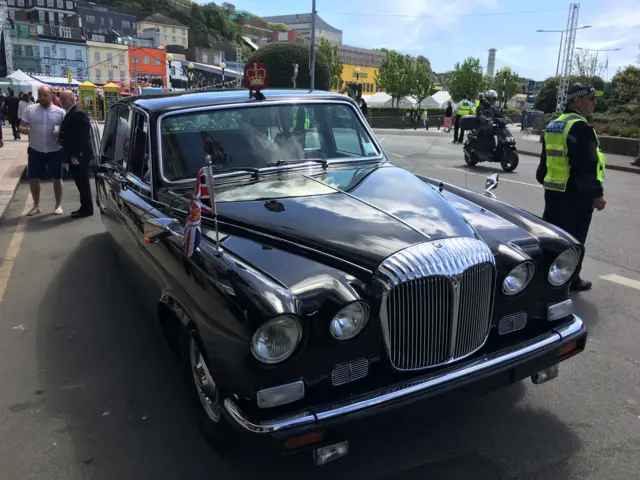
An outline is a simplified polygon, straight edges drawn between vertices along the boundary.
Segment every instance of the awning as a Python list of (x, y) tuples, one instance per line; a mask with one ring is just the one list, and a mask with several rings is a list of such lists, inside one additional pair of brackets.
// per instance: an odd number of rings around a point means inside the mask
[(254, 51), (259, 49), (259, 46), (254, 43), (248, 36), (242, 36), (241, 38), (246, 42), (248, 46), (252, 48)]
[(71, 86), (76, 87), (81, 83), (73, 78), (70, 84), (66, 77), (45, 76), (35, 75), (29, 75), (33, 78), (43, 83), (54, 86)]

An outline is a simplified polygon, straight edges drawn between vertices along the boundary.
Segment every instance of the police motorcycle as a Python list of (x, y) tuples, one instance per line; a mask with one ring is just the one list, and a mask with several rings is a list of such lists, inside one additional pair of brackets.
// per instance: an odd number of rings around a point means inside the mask
[[(496, 110), (496, 115), (487, 119), (490, 125), (483, 125), (482, 120), (475, 115), (463, 116), (460, 120), (461, 125), (468, 133), (463, 149), (466, 163), (471, 167), (481, 162), (499, 162), (505, 172), (512, 172), (517, 168), (519, 161), (519, 156), (517, 152), (515, 139), (507, 127), (509, 120), (501, 111)], [(489, 100), (498, 98), (496, 92), (491, 90), (485, 93), (485, 99)]]

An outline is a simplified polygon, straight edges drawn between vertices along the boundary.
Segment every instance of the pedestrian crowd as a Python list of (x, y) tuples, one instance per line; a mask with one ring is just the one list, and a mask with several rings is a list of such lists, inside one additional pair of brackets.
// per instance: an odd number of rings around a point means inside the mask
[[(89, 177), (89, 166), (95, 155), (91, 137), (92, 133), (91, 121), (86, 113), (79, 108), (75, 94), (68, 89), (55, 94), (50, 86), (42, 86), (38, 89), (36, 102), (31, 94), (22, 92), (17, 97), (10, 87), (6, 97), (0, 89), (0, 110), (2, 123), (9, 121), (15, 141), (21, 140), (23, 134), (28, 137), (27, 157), (29, 182), (33, 205), (26, 215), (31, 216), (42, 213), (40, 201), (40, 182), (48, 176), (52, 179), (55, 200), (54, 215), (63, 215), (62, 201), (63, 193), (63, 173), (67, 167), (72, 175), (80, 195), (80, 208), (70, 213), (73, 218), (85, 217), (93, 215), (93, 205)], [(0, 147), (4, 146), (0, 128)]]

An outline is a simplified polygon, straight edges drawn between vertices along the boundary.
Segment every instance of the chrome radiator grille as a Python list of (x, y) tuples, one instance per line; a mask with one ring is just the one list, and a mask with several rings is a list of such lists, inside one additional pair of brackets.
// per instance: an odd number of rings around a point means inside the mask
[(380, 320), (385, 344), (389, 358), (394, 367), (400, 370), (414, 370), (438, 366), (464, 357), (479, 349), (485, 342), (489, 331), (495, 280), (495, 260), (489, 248), (481, 241), (469, 238), (453, 238), (415, 245), (397, 253), (385, 260), (378, 270), (376, 276), (386, 289), (381, 307)]

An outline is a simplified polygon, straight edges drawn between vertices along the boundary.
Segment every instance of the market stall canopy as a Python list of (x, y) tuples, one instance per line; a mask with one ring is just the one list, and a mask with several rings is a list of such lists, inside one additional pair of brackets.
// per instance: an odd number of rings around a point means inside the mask
[(392, 99), (391, 95), (384, 92), (378, 92), (371, 95), (362, 95), (362, 97), (369, 107), (379, 107), (377, 108), (386, 107), (391, 107)]
[(37, 97), (37, 89), (41, 86), (46, 85), (46, 84), (35, 79), (18, 69), (6, 77), (6, 78), (10, 79), (19, 84), (19, 88), (13, 90), (16, 90), (16, 96), (19, 90), (26, 91), (30, 91), (34, 97)]
[(37, 75), (31, 75), (31, 77), (43, 83), (47, 84), (51, 86), (59, 86), (61, 87), (68, 86), (76, 87), (81, 83), (73, 78), (71, 84), (66, 77), (43, 76)]
[(437, 108), (446, 108), (448, 101), (451, 101), (451, 97), (448, 91), (439, 91), (428, 97), (422, 101), (421, 105), (422, 107)]

